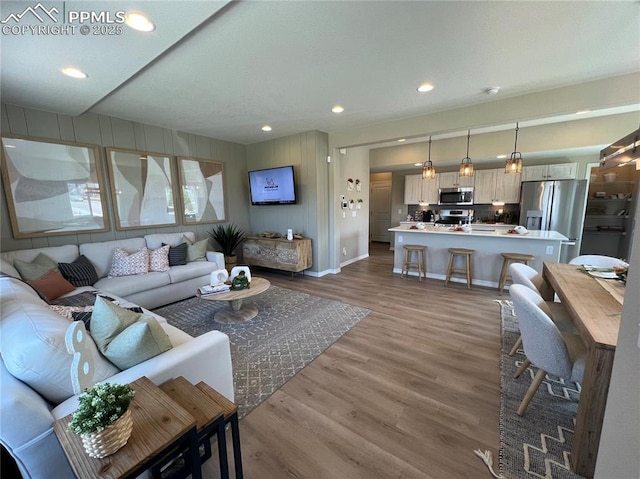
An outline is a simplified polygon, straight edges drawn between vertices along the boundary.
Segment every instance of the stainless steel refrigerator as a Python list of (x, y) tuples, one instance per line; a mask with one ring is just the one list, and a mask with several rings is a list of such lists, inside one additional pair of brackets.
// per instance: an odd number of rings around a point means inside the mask
[(520, 214), (519, 224), (531, 230), (550, 230), (557, 231), (570, 239), (562, 243), (560, 258), (560, 262), (566, 262), (580, 254), (580, 246), (584, 222), (588, 185), (587, 180), (557, 180), (553, 181), (541, 181), (523, 182), (521, 189)]

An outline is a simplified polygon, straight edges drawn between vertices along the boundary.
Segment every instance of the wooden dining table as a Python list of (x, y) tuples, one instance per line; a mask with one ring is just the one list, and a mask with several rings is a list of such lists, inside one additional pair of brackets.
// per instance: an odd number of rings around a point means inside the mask
[(624, 287), (612, 279), (597, 279), (589, 275), (578, 265), (558, 263), (543, 263), (543, 277), (551, 287), (550, 295), (557, 294), (588, 349), (576, 421), (573, 444), (570, 458), (572, 469), (577, 473), (587, 478), (593, 478), (604, 416), (621, 318)]

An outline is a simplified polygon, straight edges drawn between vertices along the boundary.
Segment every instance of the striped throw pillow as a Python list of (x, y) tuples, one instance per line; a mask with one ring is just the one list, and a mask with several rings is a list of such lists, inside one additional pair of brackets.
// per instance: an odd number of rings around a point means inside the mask
[(86, 286), (90, 286), (94, 284), (98, 281), (97, 273), (92, 263), (83, 254), (71, 263), (58, 263), (58, 267), (64, 278), (76, 287)]

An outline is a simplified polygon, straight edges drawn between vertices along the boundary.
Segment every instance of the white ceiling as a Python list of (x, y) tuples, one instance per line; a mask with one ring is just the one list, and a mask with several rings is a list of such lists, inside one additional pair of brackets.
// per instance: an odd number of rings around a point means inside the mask
[[(125, 27), (122, 35), (1, 35), (1, 99), (6, 103), (74, 115), (88, 111), (246, 144), (311, 130), (331, 131), (369, 125), (622, 74), (640, 71), (640, 4), (636, 1), (553, 2), (533, 1), (429, 1), (269, 2), (179, 1), (41, 2), (46, 7), (56, 6), (60, 10), (138, 10), (147, 13), (157, 26), (153, 33), (140, 33)], [(2, 2), (0, 8), (2, 20), (38, 2)], [(86, 80), (74, 80), (60, 75), (59, 68), (71, 63), (90, 74)], [(435, 85), (434, 91), (420, 95), (415, 89), (424, 80)], [(497, 96), (487, 96), (483, 90), (494, 85), (502, 88)], [(342, 104), (346, 111), (338, 116), (329, 111), (334, 104)], [(259, 130), (264, 123), (274, 127), (270, 134)]]

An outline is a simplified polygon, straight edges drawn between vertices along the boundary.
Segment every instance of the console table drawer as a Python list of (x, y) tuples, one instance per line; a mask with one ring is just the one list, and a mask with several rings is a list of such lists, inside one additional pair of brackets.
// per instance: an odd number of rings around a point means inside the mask
[(292, 272), (299, 272), (312, 267), (312, 254), (311, 239), (307, 238), (290, 240), (283, 238), (274, 238), (248, 237), (243, 244), (243, 261), (248, 264)]

